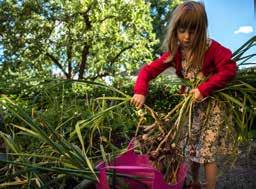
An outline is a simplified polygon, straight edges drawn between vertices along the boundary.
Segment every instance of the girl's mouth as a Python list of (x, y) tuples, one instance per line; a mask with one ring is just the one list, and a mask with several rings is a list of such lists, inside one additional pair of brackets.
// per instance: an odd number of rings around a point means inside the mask
[(188, 40), (187, 42), (183, 42), (182, 45), (186, 47), (190, 46), (191, 44)]

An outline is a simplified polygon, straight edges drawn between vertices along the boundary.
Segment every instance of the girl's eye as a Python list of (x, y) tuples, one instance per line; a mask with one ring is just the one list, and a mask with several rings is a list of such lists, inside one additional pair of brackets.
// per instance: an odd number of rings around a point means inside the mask
[(180, 28), (179, 27), (178, 32), (183, 33), (186, 31), (184, 28)]
[(196, 32), (194, 30), (190, 30), (189, 32), (190, 34), (194, 34)]
[(193, 34), (196, 32), (193, 30), (188, 30), (183, 28), (179, 28), (178, 31), (179, 33), (183, 33), (187, 32), (192, 35)]

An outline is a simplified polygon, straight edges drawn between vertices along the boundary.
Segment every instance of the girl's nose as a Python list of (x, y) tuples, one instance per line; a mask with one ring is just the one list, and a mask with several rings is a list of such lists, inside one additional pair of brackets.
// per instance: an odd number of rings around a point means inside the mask
[(190, 34), (187, 30), (184, 34), (184, 37), (187, 41), (189, 39), (190, 35)]

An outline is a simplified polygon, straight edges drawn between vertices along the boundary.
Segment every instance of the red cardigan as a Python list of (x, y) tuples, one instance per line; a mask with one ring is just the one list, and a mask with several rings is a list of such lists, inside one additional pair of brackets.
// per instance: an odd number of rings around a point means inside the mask
[[(205, 97), (209, 95), (214, 91), (225, 87), (228, 82), (235, 77), (237, 68), (236, 63), (233, 61), (231, 59), (232, 54), (230, 50), (224, 47), (216, 41), (212, 40), (212, 42), (205, 54), (204, 61), (202, 68), (202, 72), (206, 77), (210, 76), (208, 80), (199, 85), (198, 88), (203, 96)], [(153, 79), (166, 69), (173, 65), (170, 63), (163, 63), (168, 58), (170, 54), (169, 52), (165, 52), (163, 55), (149, 64), (143, 66), (138, 75), (134, 88), (134, 94), (141, 94), (146, 96), (148, 92), (148, 87), (149, 81)], [(176, 70), (176, 74), (180, 77), (183, 77), (181, 71), (182, 67), (181, 62), (181, 53), (178, 51), (174, 57), (174, 61)]]

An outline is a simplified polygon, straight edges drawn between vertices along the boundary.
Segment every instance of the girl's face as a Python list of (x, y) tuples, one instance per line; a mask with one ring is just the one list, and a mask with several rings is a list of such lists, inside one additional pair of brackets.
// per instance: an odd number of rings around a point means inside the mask
[(183, 28), (179, 27), (177, 30), (177, 36), (178, 40), (180, 43), (181, 47), (186, 48), (191, 48), (194, 40), (195, 38), (195, 31), (193, 30)]

